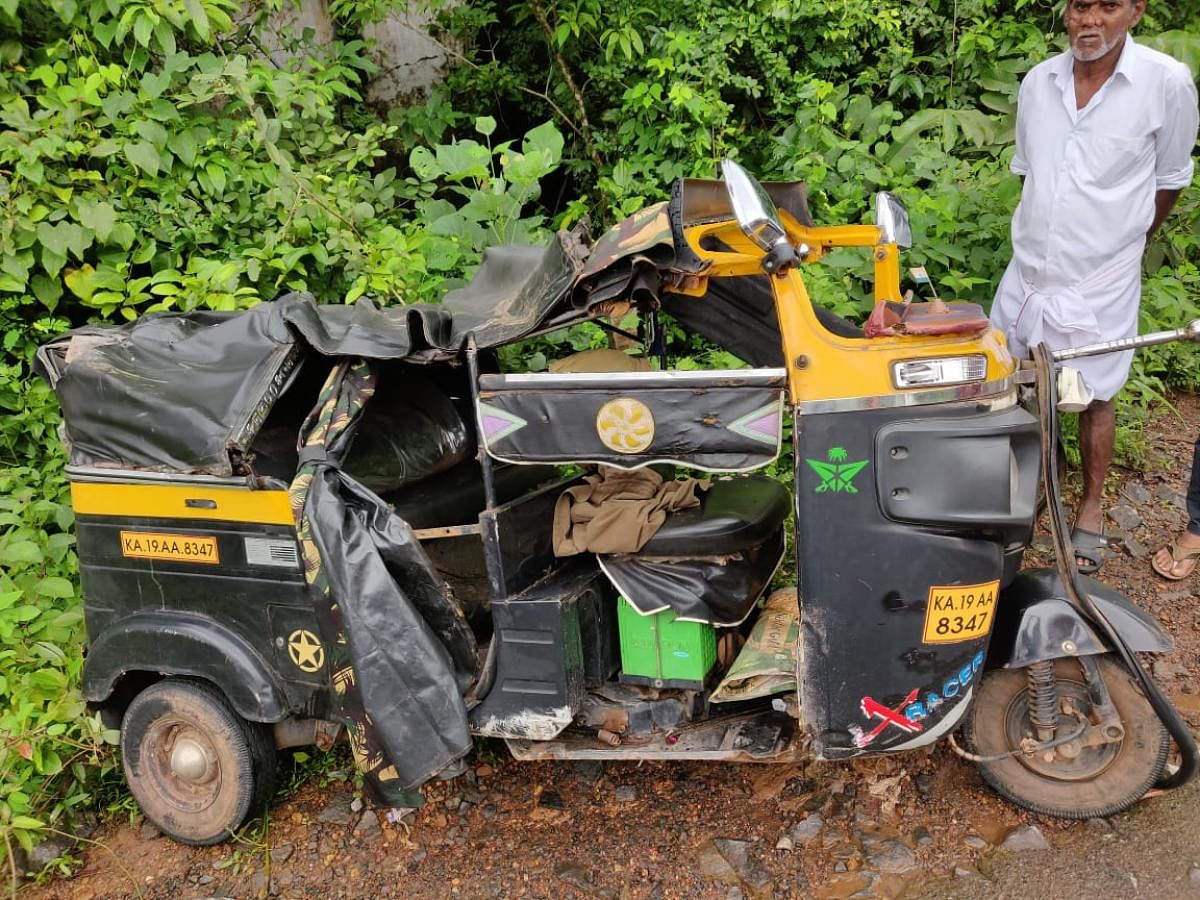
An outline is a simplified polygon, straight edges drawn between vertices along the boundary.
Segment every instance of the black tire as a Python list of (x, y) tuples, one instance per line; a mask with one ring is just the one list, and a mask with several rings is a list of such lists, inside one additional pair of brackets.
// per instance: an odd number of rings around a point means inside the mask
[[(1056, 755), (1050, 762), (1041, 756), (1016, 756), (993, 762), (976, 763), (984, 780), (1001, 795), (1022, 807), (1041, 814), (1070, 819), (1110, 816), (1132, 806), (1154, 785), (1162, 773), (1170, 746), (1170, 737), (1132, 675), (1111, 656), (1098, 658), (1099, 669), (1125, 730), (1120, 742), (1082, 749), (1073, 759)], [(1028, 726), (1026, 703), (1026, 669), (1000, 669), (986, 673), (963, 727), (964, 743), (970, 752), (986, 757), (1016, 749)], [(1055, 661), (1055, 673), (1060, 692), (1069, 692), (1079, 710), (1089, 711), (1086, 685), (1080, 664), (1074, 658)]]
[(266, 724), (241, 720), (249, 740), (250, 751), (253, 757), (255, 774), (254, 783), (255, 792), (252, 798), (248, 816), (262, 815), (269, 807), (273, 798), (277, 782), (277, 770), (278, 758), (272, 726)]
[(251, 814), (260, 812), (272, 795), (275, 770), (275, 755), (268, 727), (241, 719), (219, 690), (201, 682), (167, 678), (150, 686), (135, 697), (126, 711), (121, 725), (121, 747), (124, 771), (130, 790), (149, 821), (170, 837), (190, 845), (211, 845), (226, 839)]

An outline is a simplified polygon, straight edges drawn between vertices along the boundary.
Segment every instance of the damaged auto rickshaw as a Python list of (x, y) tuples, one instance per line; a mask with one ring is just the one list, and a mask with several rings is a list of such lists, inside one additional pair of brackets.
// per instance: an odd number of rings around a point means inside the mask
[[(762, 185), (728, 162), (723, 181), (680, 180), (668, 202), (644, 209), (588, 247), (576, 233), (560, 233), (548, 247), (493, 247), (472, 282), (427, 307), (323, 306), (297, 294), (238, 313), (152, 314), (123, 327), (80, 329), (42, 348), (38, 363), (62, 403), (89, 641), (84, 676), (85, 697), (121, 729), (122, 760), (131, 790), (149, 819), (171, 836), (194, 845), (220, 841), (269, 799), (277, 747), (330, 743), (344, 727), (367, 784), (382, 803), (411, 806), (423, 781), (458, 774), (476, 736), (503, 739), (517, 759), (792, 761), (806, 753), (828, 761), (909, 750), (949, 737), (1002, 795), (1031, 810), (1078, 819), (1126, 809), (1156, 784), (1179, 785), (1197, 768), (1193, 739), (1133, 654), (1169, 650), (1171, 640), (1147, 614), (1071, 565), (1055, 472), (1055, 360), (1043, 351), (1021, 365), (975, 304), (904, 301), (897, 249), (911, 242), (906, 212), (892, 195), (877, 197), (875, 225), (814, 226), (801, 184)], [(679, 509), (642, 515), (636, 549), (595, 550), (586, 524), (572, 523), (582, 551), (557, 556), (555, 512), (608, 476), (634, 473), (653, 490), (674, 466), (700, 471), (712, 484), (689, 487)], [(497, 348), (588, 320), (616, 331), (622, 311), (636, 310), (642, 359), (552, 366), (548, 373), (501, 373)], [(865, 247), (874, 257), (876, 309), (861, 329), (811, 304), (801, 272), (835, 247)], [(750, 367), (720, 371), (672, 369), (662, 317), (731, 351)], [(1059, 562), (1056, 569), (1018, 570), (1034, 529), (1043, 470)], [(787, 523), (793, 523), (797, 589), (764, 596), (785, 553)], [(790, 419), (794, 492), (756, 472), (776, 461)], [(1192, 329), (1072, 352), (1098, 352), (1198, 334)], [(1180, 764), (1164, 775), (1172, 739)]]

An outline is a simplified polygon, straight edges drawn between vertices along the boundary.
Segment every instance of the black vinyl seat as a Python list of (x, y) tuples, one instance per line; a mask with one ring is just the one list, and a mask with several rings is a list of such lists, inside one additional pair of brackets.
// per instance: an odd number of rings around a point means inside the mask
[(790, 509), (791, 495), (781, 483), (764, 476), (748, 476), (727, 480), (714, 481), (709, 491), (698, 493), (702, 506), (670, 514), (663, 525), (639, 552), (639, 556), (688, 557), (725, 555), (747, 550), (763, 544), (777, 532), (786, 518)]
[(776, 481), (761, 475), (714, 482), (709, 491), (699, 494), (702, 506), (671, 514), (655, 535), (637, 553), (600, 556), (601, 567), (619, 593), (642, 615), (652, 615), (668, 608), (683, 620), (728, 627), (739, 625), (750, 616), (782, 559), (785, 546), (784, 523), (790, 507), (791, 493)]

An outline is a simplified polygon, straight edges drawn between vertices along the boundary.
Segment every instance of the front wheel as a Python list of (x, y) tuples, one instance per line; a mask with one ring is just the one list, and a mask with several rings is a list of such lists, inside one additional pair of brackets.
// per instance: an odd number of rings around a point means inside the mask
[[(984, 780), (1002, 796), (1033, 812), (1069, 819), (1105, 817), (1129, 808), (1152, 787), (1164, 769), (1170, 745), (1170, 737), (1132, 675), (1114, 659), (1105, 655), (1096, 662), (1125, 732), (1117, 741), (1088, 746), (1078, 741), (1050, 750), (976, 763)], [(1023, 739), (1036, 739), (1028, 712), (1028, 681), (1025, 669), (999, 669), (986, 673), (963, 728), (964, 741), (969, 751), (983, 757), (994, 757), (1021, 748)], [(1059, 700), (1070, 699), (1070, 706), (1087, 716), (1092, 709), (1088, 686), (1078, 659), (1060, 659), (1053, 662)], [(1060, 718), (1059, 732), (1073, 727), (1074, 719)]]

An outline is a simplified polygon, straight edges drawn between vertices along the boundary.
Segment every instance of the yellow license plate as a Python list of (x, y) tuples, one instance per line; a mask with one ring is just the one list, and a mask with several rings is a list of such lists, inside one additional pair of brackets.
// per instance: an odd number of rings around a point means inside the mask
[(216, 536), (199, 536), (163, 533), (152, 533), (121, 531), (120, 538), (123, 555), (131, 558), (154, 559), (212, 564), (219, 563)]
[(929, 591), (929, 597), (924, 625), (923, 638), (924, 643), (952, 643), (970, 640), (987, 635), (993, 623), (999, 584), (998, 580), (981, 584), (960, 586), (932, 586)]

